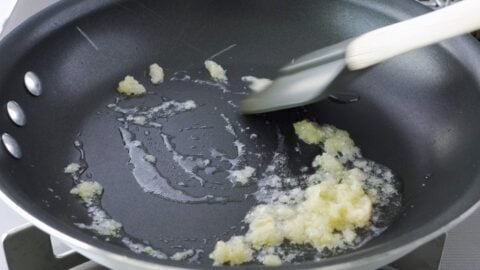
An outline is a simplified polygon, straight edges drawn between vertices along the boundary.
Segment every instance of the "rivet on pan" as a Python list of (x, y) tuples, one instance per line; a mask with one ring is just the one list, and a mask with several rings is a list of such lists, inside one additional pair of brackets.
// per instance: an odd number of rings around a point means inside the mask
[(33, 72), (30, 71), (26, 73), (24, 78), (24, 82), (27, 89), (32, 95), (36, 96), (40, 96), (42, 93), (42, 87), (41, 82), (37, 75)]
[(1, 137), (2, 142), (5, 148), (14, 158), (19, 159), (22, 157), (22, 153), (19, 145), (15, 139), (9, 134), (7, 133), (3, 133)]
[(7, 104), (7, 111), (8, 115), (13, 122), (17, 125), (20, 126), (24, 126), (26, 123), (26, 117), (24, 112), (20, 105), (15, 101), (9, 101)]

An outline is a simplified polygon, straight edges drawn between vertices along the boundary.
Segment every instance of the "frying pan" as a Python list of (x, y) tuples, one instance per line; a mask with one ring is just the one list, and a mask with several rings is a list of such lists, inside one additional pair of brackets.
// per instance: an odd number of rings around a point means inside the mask
[[(20, 127), (12, 123), (5, 110), (0, 116), (0, 127), (17, 141), (23, 155), (17, 160), (4, 149), (0, 150), (0, 187), (3, 199), (35, 225), (62, 240), (79, 252), (108, 267), (122, 269), (211, 268), (211, 262), (206, 255), (212, 250), (215, 239), (226, 239), (239, 232), (242, 218), (256, 202), (252, 198), (221, 204), (184, 204), (173, 202), (143, 191), (133, 177), (128, 154), (123, 145), (117, 113), (106, 107), (118, 97), (115, 90), (118, 83), (127, 73), (133, 75), (145, 85), (150, 93), (143, 97), (121, 100), (124, 106), (151, 106), (164, 102), (165, 98), (182, 101), (193, 100), (199, 105), (198, 109), (163, 120), (163, 131), (169, 134), (178, 152), (204, 155), (213, 146), (231, 156), (235, 153), (232, 136), (226, 130), (221, 112), (237, 127), (249, 127), (243, 136), (255, 131), (258, 140), (244, 140), (246, 150), (260, 155), (248, 155), (248, 162), (257, 162), (252, 156), (259, 156), (258, 166), (263, 166), (276, 150), (278, 131), (285, 135), (285, 152), (292, 157), (289, 168), (309, 164), (319, 150), (300, 145), (302, 155), (295, 155), (296, 140), (291, 127), (293, 122), (307, 118), (348, 130), (361, 148), (364, 156), (390, 167), (402, 181), (403, 209), (386, 231), (356, 250), (316, 262), (307, 261), (294, 265), (283, 265), (282, 269), (320, 268), (325, 269), (372, 269), (396, 259), (455, 226), (476, 208), (480, 193), (480, 154), (479, 150), (480, 126), (476, 124), (480, 116), (480, 51), (478, 43), (470, 37), (460, 37), (401, 56), (363, 72), (346, 75), (333, 84), (338, 90), (360, 98), (358, 102), (347, 104), (325, 101), (304, 108), (251, 117), (240, 116), (234, 106), (246, 92), (240, 76), (274, 77), (277, 69), (297, 56), (384, 25), (424, 13), (427, 9), (412, 1), (340, 0), (273, 1), (265, 0), (224, 1), (214, 0), (193, 1), (189, 0), (167, 1), (65, 0), (39, 13), (7, 36), (0, 44), (0, 101), (17, 101), (26, 116), (26, 125)], [(148, 240), (151, 245), (171, 254), (177, 245), (206, 249), (199, 264), (156, 259), (144, 254), (135, 254), (117, 239), (105, 239), (73, 225), (91, 220), (84, 205), (69, 193), (74, 181), (62, 172), (67, 163), (78, 160), (79, 154), (72, 143), (76, 140), (82, 140), (90, 177), (104, 186), (101, 206), (116, 220), (122, 223), (126, 234), (137, 241)], [(155, 166), (173, 182), (190, 181), (188, 187), (176, 186), (190, 194), (224, 196), (239, 198), (256, 190), (255, 184), (242, 188), (232, 187), (221, 172), (207, 179), (224, 184), (200, 186), (176, 166), (155, 128), (146, 136), (143, 128), (131, 126), (131, 131), (159, 158)], [(169, 80), (160, 86), (150, 85), (145, 71), (149, 64), (158, 61), (166, 70), (167, 78), (181, 74), (205, 81), (209, 80), (202, 61), (227, 47), (231, 48), (214, 58), (228, 70), (230, 92), (225, 93), (216, 87)], [(23, 81), (26, 71), (34, 71), (42, 83), (43, 93), (37, 97), (26, 91)], [(263, 268), (254, 264), (237, 268)], [(204, 125), (210, 128), (190, 129)]]

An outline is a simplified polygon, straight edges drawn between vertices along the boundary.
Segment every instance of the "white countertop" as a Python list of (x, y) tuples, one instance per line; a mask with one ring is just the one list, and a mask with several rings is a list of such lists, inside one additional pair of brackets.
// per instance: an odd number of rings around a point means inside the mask
[(0, 4), (0, 32), (2, 32), (3, 27), (7, 19), (9, 18), (12, 11), (16, 3), (16, 0), (2, 0), (2, 2)]

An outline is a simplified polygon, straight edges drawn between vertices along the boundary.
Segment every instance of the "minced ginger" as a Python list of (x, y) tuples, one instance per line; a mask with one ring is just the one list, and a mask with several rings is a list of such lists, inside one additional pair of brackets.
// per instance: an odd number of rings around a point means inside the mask
[[(355, 146), (348, 133), (331, 126), (321, 126), (305, 120), (294, 124), (294, 128), (299, 138), (308, 144), (323, 144), (325, 152), (315, 158), (312, 165), (318, 170), (306, 180), (309, 185), (306, 189), (291, 193), (294, 198), (256, 206), (246, 215), (245, 222), (249, 224), (249, 229), (244, 236), (234, 236), (228, 242), (219, 241), (210, 255), (216, 265), (227, 264), (236, 265), (252, 261), (254, 252), (274, 247), (278, 247), (286, 242), (297, 244), (309, 244), (319, 250), (327, 249), (346, 248), (353, 245), (357, 236), (356, 229), (368, 227), (372, 214), (373, 203), (365, 189), (366, 176), (359, 168), (347, 169), (345, 163), (352, 160), (359, 155), (359, 149)], [(271, 266), (280, 265), (283, 260), (276, 254), (269, 254), (258, 259), (264, 264)], [(289, 201), (294, 201), (294, 203), (283, 203)]]

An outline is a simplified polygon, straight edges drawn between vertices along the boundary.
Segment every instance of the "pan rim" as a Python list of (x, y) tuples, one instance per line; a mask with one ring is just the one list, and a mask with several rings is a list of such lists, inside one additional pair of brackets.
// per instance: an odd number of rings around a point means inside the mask
[[(138, 267), (144, 269), (192, 269), (172, 265), (168, 265), (168, 261), (159, 261), (161, 264), (148, 260), (142, 260), (139, 254), (131, 254), (127, 255), (115, 252), (111, 249), (107, 249), (107, 243), (102, 243), (94, 245), (94, 240), (72, 237), (81, 233), (72, 226), (65, 226), (64, 231), (60, 223), (48, 215), (44, 215), (44, 208), (42, 214), (35, 216), (28, 211), (33, 209), (28, 207), (28, 201), (20, 197), (15, 198), (11, 197), (0, 188), (0, 199), (2, 200), (14, 210), (34, 225), (46, 232), (61, 239), (78, 251), (89, 252), (99, 254), (109, 260), (120, 262), (123, 264), (127, 264), (132, 267)], [(380, 251), (381, 245), (365, 250), (366, 256), (358, 254), (359, 258), (353, 258), (349, 261), (336, 263), (328, 259), (322, 262), (323, 265), (315, 265), (319, 263), (307, 263), (297, 266), (301, 268), (344, 269), (366, 265), (372, 262), (384, 260), (387, 257), (399, 256), (404, 254), (444, 233), (455, 226), (460, 223), (473, 213), (480, 205), (480, 201), (478, 201), (457, 217), (452, 219), (444, 225), (429, 233), (413, 240), (404, 239), (404, 244), (398, 243), (396, 247), (392, 247), (387, 250), (376, 253), (373, 251)], [(39, 21), (43, 23), (52, 17), (57, 16), (66, 11), (80, 7), (79, 2), (74, 0), (67, 0), (59, 2), (30, 18), (5, 37), (0, 43), (0, 48), (10, 46), (9, 43), (34, 30), (36, 25)], [(463, 42), (466, 47), (473, 47), (473, 43), (469, 44), (473, 38), (462, 37), (454, 40), (457, 42)], [(86, 7), (71, 18), (65, 20), (68, 22), (72, 20), (77, 19), (87, 13), (89, 8)], [(119, 1), (108, 0), (101, 4), (93, 5), (95, 10), (99, 10), (99, 6), (109, 6), (110, 4)], [(416, 235), (421, 235), (424, 230), (429, 228), (425, 225), (420, 230), (410, 231), (411, 238)], [(98, 1), (82, 1), (94, 3)], [(433, 227), (438, 227), (439, 225), (432, 224)], [(442, 45), (442, 49), (449, 50)], [(343, 258), (343, 256), (333, 257), (336, 258)], [(418, 11), (422, 6), (418, 5)], [(289, 266), (284, 266), (280, 268), (286, 268)], [(192, 268), (198, 268), (193, 265)]]
[[(142, 269), (196, 269), (194, 268), (186, 268), (177, 266), (163, 265), (152, 262), (114, 253), (104, 249), (97, 247), (86, 242), (73, 237), (57, 229), (32, 215), (24, 209), (5, 193), (0, 188), (0, 199), (9, 206), (13, 210), (35, 226), (45, 232), (63, 241), (76, 251), (88, 257), (94, 254), (99, 258), (104, 258), (105, 266), (111, 266), (107, 264), (113, 261)], [(369, 256), (338, 264), (333, 264), (322, 266), (317, 266), (311, 265), (316, 269), (331, 270), (350, 269), (371, 265), (372, 262), (377, 262), (390, 258), (395, 259), (400, 257), (420, 246), (436, 238), (445, 233), (468, 218), (478, 209), (480, 209), (480, 201), (478, 201), (459, 216), (438, 229), (416, 240), (389, 250)], [(304, 264), (297, 268), (307, 267), (310, 265)], [(234, 269), (239, 267), (225, 267), (230, 269)], [(219, 270), (224, 267), (218, 267)], [(95, 261), (101, 263), (103, 262)]]

